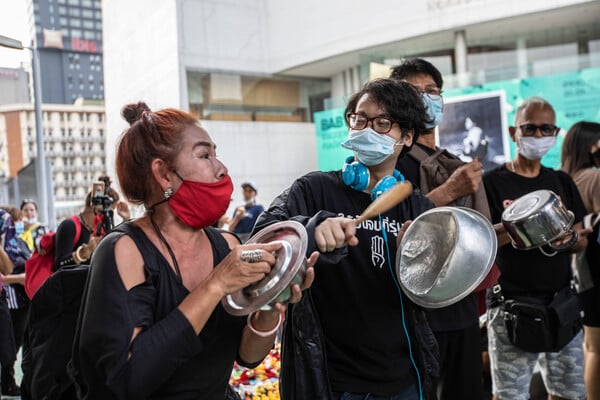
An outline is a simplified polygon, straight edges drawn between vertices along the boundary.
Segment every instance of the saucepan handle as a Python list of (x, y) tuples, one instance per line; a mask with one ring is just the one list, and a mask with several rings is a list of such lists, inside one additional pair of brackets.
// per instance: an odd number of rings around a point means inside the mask
[(544, 255), (549, 256), (553, 256), (559, 251), (563, 251), (571, 248), (577, 241), (579, 236), (577, 231), (571, 230), (570, 230), (566, 233), (571, 235), (571, 237), (568, 242), (565, 243), (561, 245), (557, 246), (548, 243), (548, 247), (555, 251), (553, 253), (549, 253), (545, 252), (541, 246), (540, 250)]

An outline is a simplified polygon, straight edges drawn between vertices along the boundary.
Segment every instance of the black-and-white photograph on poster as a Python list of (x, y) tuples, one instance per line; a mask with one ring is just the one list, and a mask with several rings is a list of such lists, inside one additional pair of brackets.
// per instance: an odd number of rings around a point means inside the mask
[(506, 115), (504, 111), (505, 97), (503, 90), (448, 98), (444, 98), (443, 119), (437, 130), (439, 146), (458, 156), (465, 162), (470, 162), (477, 156), (482, 163), (485, 171), (490, 170), (509, 159), (509, 148)]

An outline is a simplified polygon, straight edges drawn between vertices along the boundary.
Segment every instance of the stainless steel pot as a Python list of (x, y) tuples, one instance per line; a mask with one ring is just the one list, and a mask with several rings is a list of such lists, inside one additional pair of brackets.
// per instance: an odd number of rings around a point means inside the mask
[(285, 221), (272, 224), (265, 228), (249, 239), (245, 244), (258, 243), (269, 243), (277, 241), (281, 242), (282, 246), (275, 255), (277, 261), (265, 278), (223, 298), (222, 304), (226, 311), (233, 315), (246, 315), (258, 310), (271, 310), (277, 302), (285, 303), (291, 298), (291, 285), (303, 283), (306, 269), (307, 234), (303, 225), (294, 221)]
[(396, 273), (403, 292), (415, 303), (427, 308), (440, 308), (456, 303), (473, 291), (486, 276), (491, 268), (496, 255), (497, 241), (494, 229), (490, 222), (480, 213), (471, 209), (460, 207), (438, 207), (419, 215), (406, 230), (397, 253), (396, 264)]
[[(544, 254), (550, 255), (541, 248), (546, 245), (555, 251), (567, 249), (577, 241), (577, 233), (571, 230), (574, 220), (574, 214), (565, 207), (558, 196), (550, 190), (538, 190), (520, 197), (507, 207), (502, 214), (502, 223), (512, 240), (512, 244), (516, 249), (525, 250), (540, 248)], [(572, 235), (571, 241), (560, 246), (554, 246), (550, 243), (568, 234)]]

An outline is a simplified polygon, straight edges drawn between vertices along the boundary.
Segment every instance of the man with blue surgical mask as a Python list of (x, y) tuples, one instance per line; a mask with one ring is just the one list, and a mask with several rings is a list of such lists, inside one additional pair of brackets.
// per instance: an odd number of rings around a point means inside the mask
[[(406, 157), (398, 159), (396, 168), (402, 172), (423, 194), (437, 206), (464, 206), (477, 210), (489, 218), (489, 210), (482, 182), (482, 164), (478, 159), (465, 163), (447, 151), (435, 146), (435, 127), (441, 123), (443, 116), (442, 75), (436, 67), (424, 59), (415, 58), (405, 60), (393, 69), (390, 78), (410, 83), (417, 88), (426, 107), (427, 117), (426, 130), (417, 139), (415, 144)], [(482, 373), (482, 357), (480, 345), (479, 312), (476, 294), (472, 293), (459, 302), (443, 308), (426, 310), (427, 319), (438, 342), (440, 353), (440, 378), (438, 384), (439, 400), (459, 399), (467, 399), (480, 400), (483, 396)]]
[[(441, 73), (434, 65), (423, 59), (416, 58), (404, 60), (402, 64), (395, 67), (390, 75), (391, 79), (406, 81), (417, 87), (421, 93), (422, 100), (425, 104), (429, 120), (426, 124), (427, 130), (422, 133), (409, 153), (409, 157), (400, 158), (398, 162), (398, 168), (414, 185), (421, 186), (421, 182), (427, 181), (426, 177), (420, 175), (419, 171), (422, 157), (417, 156), (425, 152), (428, 157), (438, 151), (444, 151), (448, 157), (457, 159), (435, 145), (435, 127), (441, 123), (443, 118), (443, 102), (442, 91), (443, 81)], [(481, 188), (482, 166), (480, 160), (476, 159), (469, 163), (460, 166), (454, 169), (450, 176), (446, 176), (443, 182), (439, 182), (431, 187), (421, 188), (429, 199), (437, 206), (456, 205), (464, 205), (464, 198), (478, 192), (483, 193)]]
[(358, 224), (355, 218), (371, 205), (373, 200), (405, 179), (395, 168), (397, 159), (404, 156), (425, 127), (425, 108), (418, 91), (410, 84), (389, 79), (378, 79), (369, 82), (349, 99), (345, 112), (349, 130), (347, 139), (341, 145), (353, 153), (340, 161), (341, 169), (330, 171), (312, 171), (298, 178), (262, 213), (254, 227), (255, 233), (275, 222), (292, 219), (306, 226), (308, 251), (319, 249), (319, 259), (315, 265), (316, 279), (301, 302), (291, 305), (287, 310), (282, 345), (280, 391), (282, 399), (340, 400), (344, 399), (397, 400), (435, 399), (435, 378), (437, 371), (437, 346), (422, 309), (402, 294), (394, 273), (401, 236), (411, 220), (432, 207), (432, 203), (419, 193), (413, 193), (400, 203), (369, 220)]

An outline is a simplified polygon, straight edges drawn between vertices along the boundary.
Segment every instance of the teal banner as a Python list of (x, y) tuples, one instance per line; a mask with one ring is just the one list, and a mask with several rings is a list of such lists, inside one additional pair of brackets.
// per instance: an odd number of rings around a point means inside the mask
[[(575, 123), (582, 120), (591, 121), (600, 123), (600, 68), (589, 68), (577, 72), (549, 75), (524, 79), (507, 80), (487, 83), (477, 86), (455, 89), (444, 90), (444, 98), (450, 103), (452, 98), (475, 94), (483, 94), (491, 92), (502, 92), (504, 104), (502, 108), (508, 125), (513, 125), (516, 108), (528, 97), (537, 96), (544, 98), (552, 104), (556, 113), (556, 123), (561, 129), (555, 147), (541, 160), (545, 166), (556, 169), (560, 169), (560, 154), (564, 136), (570, 127)], [(344, 118), (344, 108), (338, 108), (325, 111), (314, 113), (314, 119), (317, 137), (317, 146), (318, 168), (323, 171), (340, 169), (343, 161), (351, 152), (342, 148), (339, 144), (347, 138), (348, 130)], [(508, 136), (510, 158), (514, 157), (516, 149), (515, 143), (510, 139), (508, 131), (502, 133)]]
[[(486, 83), (480, 86), (456, 89), (450, 89), (444, 92), (445, 99), (455, 96), (501, 90), (505, 93), (505, 109), (508, 125), (514, 125), (515, 112), (518, 106), (527, 98), (533, 96), (539, 96), (551, 103), (556, 113), (556, 124), (561, 128), (556, 144), (542, 160), (542, 164), (548, 167), (556, 169), (560, 169), (560, 154), (564, 136), (570, 127), (575, 123), (582, 120), (600, 122), (600, 68), (592, 68), (570, 73), (558, 74), (529, 78)], [(510, 151), (510, 158), (514, 157), (516, 150), (515, 144), (509, 137)]]
[(345, 121), (344, 114), (344, 107), (314, 113), (314, 121), (316, 129), (317, 154), (318, 166), (319, 170), (324, 171), (337, 170), (341, 168), (346, 157), (353, 154), (350, 151), (341, 147), (341, 143), (348, 138), (348, 128)]

